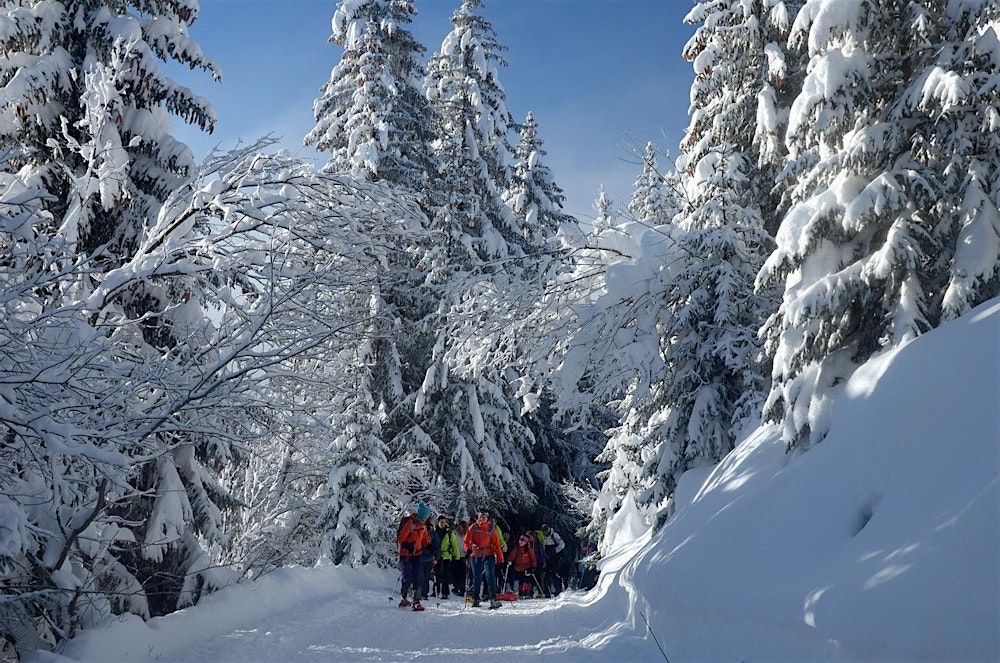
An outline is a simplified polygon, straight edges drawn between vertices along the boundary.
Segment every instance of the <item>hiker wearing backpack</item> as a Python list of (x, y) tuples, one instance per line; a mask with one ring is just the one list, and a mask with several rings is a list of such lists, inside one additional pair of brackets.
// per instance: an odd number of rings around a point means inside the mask
[(485, 578), (490, 609), (498, 608), (501, 604), (496, 599), (496, 569), (497, 563), (503, 564), (503, 551), (496, 531), (487, 511), (483, 510), (478, 513), (477, 519), (469, 528), (464, 537), (464, 541), (472, 562), (473, 582), (473, 607), (480, 607), (481, 585)]
[(546, 590), (552, 595), (557, 594), (563, 589), (560, 571), (560, 564), (565, 543), (558, 533), (549, 524), (543, 524), (544, 542), (546, 560), (545, 569), (545, 576), (548, 583)]
[(537, 560), (535, 556), (533, 537), (527, 533), (519, 537), (518, 541), (509, 554), (510, 572), (508, 579), (508, 586), (518, 588), (518, 592), (521, 598), (532, 595), (530, 579), (537, 565)]
[[(424, 520), (430, 516), (430, 509), (421, 501), (414, 512), (409, 516), (403, 519), (397, 530), (397, 543), (399, 547), (399, 564), (402, 574), (400, 607), (411, 607), (415, 611), (425, 610), (421, 604), (422, 570), (422, 554), (424, 549), (431, 547), (431, 541)], [(414, 599), (412, 603), (406, 598), (411, 587), (414, 593)]]
[(461, 552), (456, 532), (450, 526), (446, 517), (442, 516), (438, 518), (437, 526), (434, 532), (435, 552), (437, 560), (435, 570), (434, 592), (439, 598), (448, 599), (450, 594), (450, 585), (455, 575), (454, 565), (458, 564), (461, 559)]

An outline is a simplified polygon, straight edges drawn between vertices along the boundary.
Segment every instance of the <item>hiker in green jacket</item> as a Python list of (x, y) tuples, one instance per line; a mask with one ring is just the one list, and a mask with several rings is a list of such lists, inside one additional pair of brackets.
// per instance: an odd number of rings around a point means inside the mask
[(434, 593), (438, 598), (449, 599), (450, 586), (455, 576), (457, 564), (465, 565), (457, 535), (446, 517), (441, 516), (438, 520), (433, 539), (435, 546)]

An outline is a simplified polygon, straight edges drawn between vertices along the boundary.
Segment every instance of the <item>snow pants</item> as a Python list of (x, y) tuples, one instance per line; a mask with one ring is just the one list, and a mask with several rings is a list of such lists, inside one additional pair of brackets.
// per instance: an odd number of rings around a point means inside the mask
[(464, 558), (453, 562), (453, 583), (454, 593), (460, 596), (464, 596), (466, 593), (467, 566), (468, 566), (467, 560)]
[(485, 578), (488, 596), (486, 597), (491, 601), (495, 599), (496, 588), (495, 569), (496, 559), (492, 556), (488, 557), (472, 557), (473, 584), (473, 597), (475, 601), (479, 601), (481, 597), (481, 586)]
[(526, 582), (531, 584), (532, 580), (527, 571), (518, 571), (512, 566), (509, 570), (507, 579), (506, 588), (512, 591), (519, 592), (521, 584)]
[(420, 586), (421, 592), (421, 597), (425, 599), (428, 598), (430, 591), (431, 576), (432, 576), (434, 564), (432, 559), (426, 559), (421, 561), (421, 582)]
[(563, 553), (547, 552), (546, 556), (545, 573), (545, 579), (547, 584), (543, 585), (551, 595), (555, 595), (559, 593), (564, 589), (561, 575), (562, 571), (560, 564)]
[(438, 597), (447, 598), (450, 593), (450, 589), (454, 575), (454, 569), (455, 561), (439, 559), (435, 568), (434, 581), (434, 590)]
[(402, 575), (401, 594), (402, 598), (406, 598), (411, 587), (414, 593), (414, 600), (419, 603), (421, 596), (422, 574), (422, 563), (419, 555), (412, 556), (400, 556), (400, 570)]

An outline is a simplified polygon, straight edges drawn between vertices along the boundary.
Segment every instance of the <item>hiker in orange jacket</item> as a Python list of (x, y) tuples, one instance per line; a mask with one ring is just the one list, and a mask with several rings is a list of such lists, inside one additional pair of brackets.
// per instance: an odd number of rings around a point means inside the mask
[(503, 549), (487, 510), (480, 510), (477, 519), (468, 529), (464, 538), (464, 544), (472, 561), (473, 581), (473, 607), (480, 607), (481, 585), (484, 575), (487, 583), (487, 590), (491, 610), (501, 606), (496, 599), (496, 566), (503, 563)]
[[(412, 606), (413, 610), (420, 611), (424, 609), (421, 604), (421, 591), (423, 570), (421, 560), (424, 547), (431, 547), (431, 540), (424, 522), (430, 515), (430, 509), (421, 501), (416, 510), (402, 521), (397, 532), (397, 542), (399, 546), (400, 569), (402, 574), (401, 599), (399, 606), (404, 607)], [(411, 585), (414, 592), (414, 599), (412, 603), (406, 598)]]
[[(510, 588), (517, 587), (522, 597), (526, 594), (523, 586), (534, 572), (537, 565), (537, 561), (534, 550), (534, 542), (529, 533), (519, 537), (518, 542), (510, 552), (508, 557), (511, 567), (507, 583)], [(528, 585), (528, 594), (530, 594), (530, 583)]]

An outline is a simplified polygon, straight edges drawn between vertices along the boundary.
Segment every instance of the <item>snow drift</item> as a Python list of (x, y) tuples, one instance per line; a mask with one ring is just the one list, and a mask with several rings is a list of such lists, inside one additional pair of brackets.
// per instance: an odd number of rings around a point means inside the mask
[[(836, 405), (829, 436), (806, 452), (787, 453), (776, 427), (757, 429), (709, 474), (692, 497), (624, 572), (622, 580), (637, 587), (649, 608), (648, 619), (672, 660), (1000, 660), (1000, 428), (1000, 301), (993, 300), (958, 320), (868, 362), (849, 379)], [(679, 498), (705, 475), (685, 476)]]

